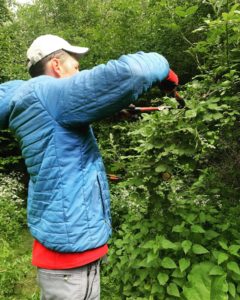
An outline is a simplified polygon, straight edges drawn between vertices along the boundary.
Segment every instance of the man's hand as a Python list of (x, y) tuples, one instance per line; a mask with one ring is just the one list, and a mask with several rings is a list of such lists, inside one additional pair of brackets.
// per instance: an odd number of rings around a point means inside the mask
[(170, 69), (168, 76), (162, 81), (159, 84), (159, 88), (164, 92), (167, 94), (170, 94), (175, 92), (178, 85), (179, 81), (177, 74), (172, 70)]
[(185, 107), (185, 103), (183, 98), (177, 93), (177, 88), (179, 81), (177, 74), (174, 71), (170, 69), (168, 76), (162, 81), (159, 83), (159, 87), (163, 92), (169, 96), (173, 97), (177, 100), (179, 104), (178, 108), (183, 108)]

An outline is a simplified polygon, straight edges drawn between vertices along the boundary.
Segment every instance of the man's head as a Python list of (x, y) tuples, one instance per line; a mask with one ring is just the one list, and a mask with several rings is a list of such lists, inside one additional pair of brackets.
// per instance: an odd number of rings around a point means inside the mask
[(34, 77), (45, 74), (58, 78), (70, 76), (77, 72), (79, 69), (79, 65), (78, 61), (80, 57), (84, 54), (88, 52), (89, 48), (73, 46), (63, 39), (57, 36), (53, 35), (43, 35), (34, 40), (27, 52), (28, 64), (28, 69), (31, 76)]

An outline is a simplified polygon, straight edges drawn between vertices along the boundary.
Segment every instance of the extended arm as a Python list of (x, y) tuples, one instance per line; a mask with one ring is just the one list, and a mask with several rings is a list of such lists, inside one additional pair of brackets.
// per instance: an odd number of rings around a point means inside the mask
[(59, 123), (65, 126), (75, 126), (92, 122), (109, 116), (122, 109), (127, 107), (131, 103), (137, 100), (138, 97), (155, 83), (164, 80), (167, 76), (169, 72), (169, 65), (166, 59), (162, 56), (156, 53), (145, 53), (141, 52), (136, 54), (126, 55), (121, 56), (118, 60), (111, 60), (105, 65), (99, 65), (90, 70), (82, 71), (71, 77), (62, 79), (49, 78), (43, 81), (42, 88), (40, 88), (41, 96), (48, 111)]

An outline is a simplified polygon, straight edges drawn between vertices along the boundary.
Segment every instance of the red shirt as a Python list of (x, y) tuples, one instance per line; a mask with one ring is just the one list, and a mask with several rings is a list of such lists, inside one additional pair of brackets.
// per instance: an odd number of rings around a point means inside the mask
[(108, 246), (107, 244), (98, 248), (89, 250), (79, 253), (62, 253), (51, 250), (45, 247), (40, 243), (36, 240), (34, 240), (32, 256), (32, 265), (42, 268), (55, 270), (53, 269), (66, 269), (79, 267), (90, 263), (97, 260), (107, 254), (108, 250)]

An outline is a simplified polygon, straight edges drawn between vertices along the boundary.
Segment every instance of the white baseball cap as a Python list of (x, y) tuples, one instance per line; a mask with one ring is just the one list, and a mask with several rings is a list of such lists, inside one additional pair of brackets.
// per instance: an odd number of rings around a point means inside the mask
[(35, 39), (27, 51), (28, 64), (27, 65), (28, 69), (29, 69), (38, 62), (45, 57), (56, 51), (60, 50), (64, 50), (71, 53), (78, 55), (79, 57), (89, 51), (89, 48), (83, 47), (74, 46), (70, 45), (67, 41), (62, 38), (55, 35), (47, 34), (48, 35), (43, 35)]

